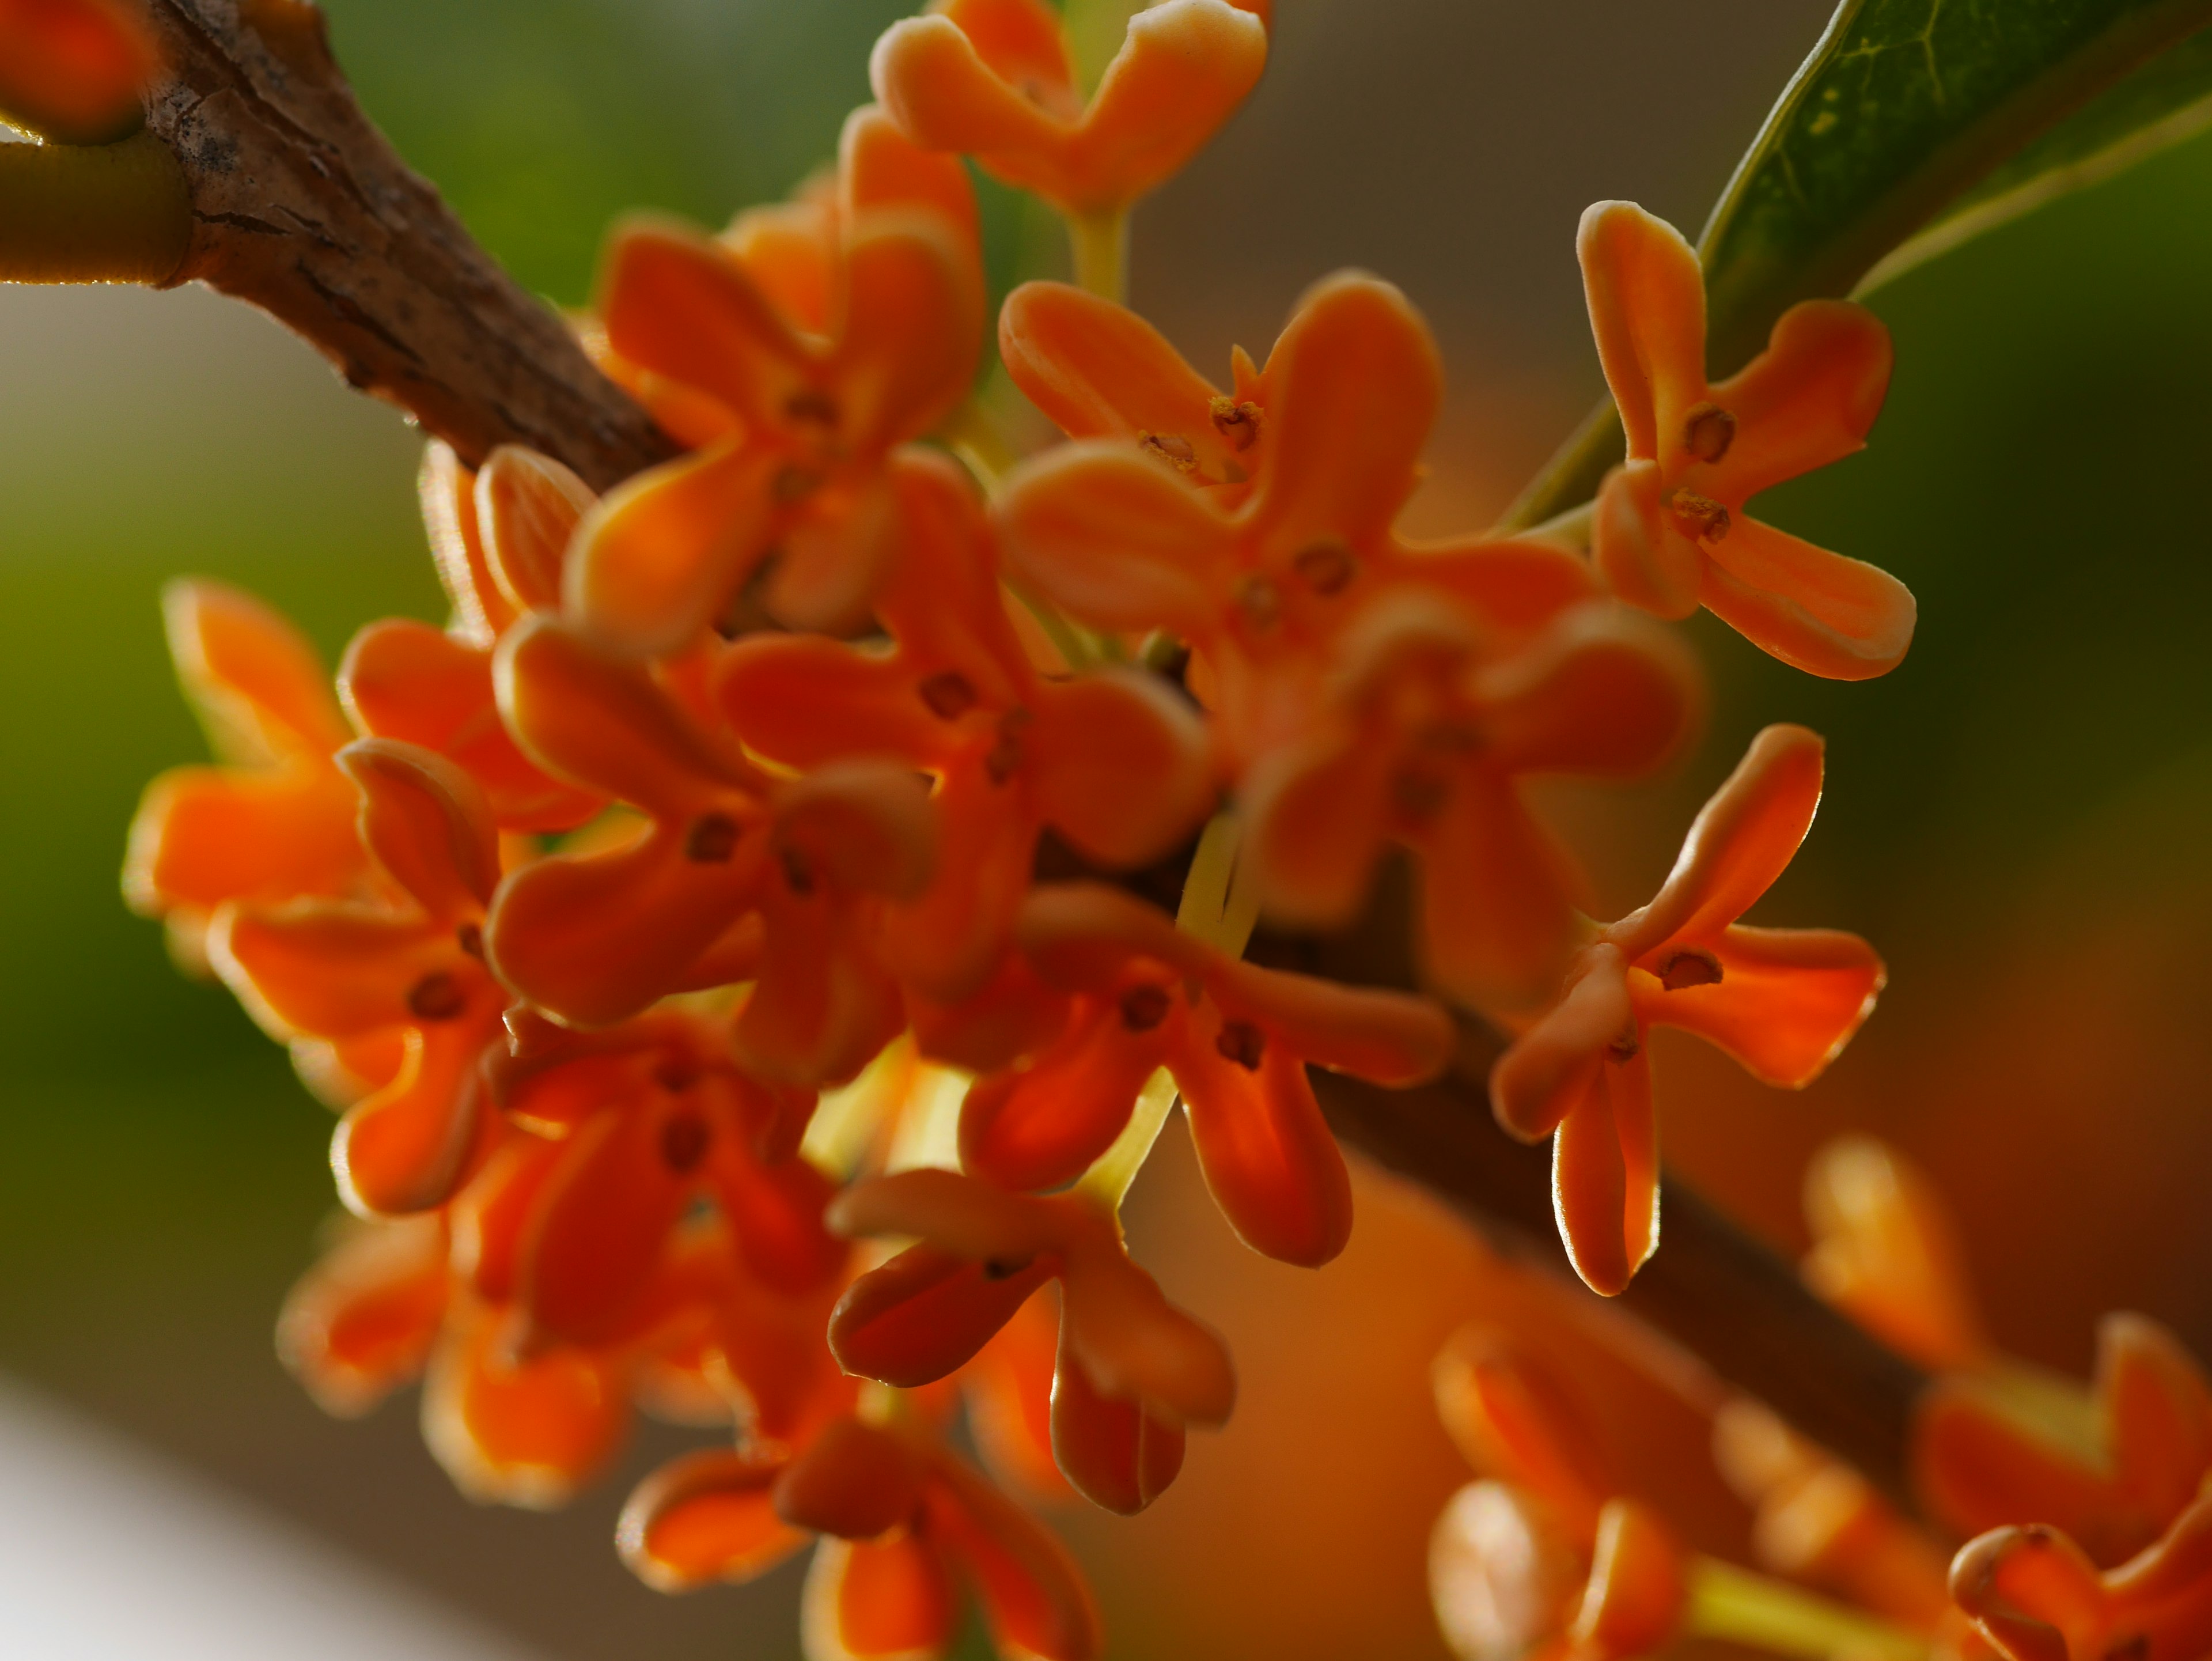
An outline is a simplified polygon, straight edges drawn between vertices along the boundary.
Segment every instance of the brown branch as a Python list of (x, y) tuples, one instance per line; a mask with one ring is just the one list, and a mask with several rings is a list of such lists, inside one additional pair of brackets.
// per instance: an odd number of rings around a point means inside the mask
[(501, 443), (525, 444), (562, 459), (601, 491), (673, 453), (650, 418), (591, 364), (561, 319), (518, 286), (471, 236), (432, 186), (410, 170), (361, 110), (330, 53), (320, 13), (302, 0), (152, 0), (149, 9), (168, 73), (149, 97), (148, 126), (182, 164), (193, 220), (190, 244), (169, 282), (199, 280), (270, 312), (326, 353), (350, 384), (398, 403), (472, 463)]

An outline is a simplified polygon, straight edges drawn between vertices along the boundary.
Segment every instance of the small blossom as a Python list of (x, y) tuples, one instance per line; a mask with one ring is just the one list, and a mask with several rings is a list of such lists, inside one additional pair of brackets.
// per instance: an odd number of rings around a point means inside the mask
[(1169, 0), (1140, 7), (1130, 20), (1125, 42), (1086, 103), (1077, 86), (1060, 18), (1042, 0), (934, 0), (925, 15), (895, 23), (877, 43), (869, 66), (875, 95), (915, 142), (930, 149), (969, 154), (993, 177), (1038, 194), (1071, 215), (1099, 215), (1124, 208), (1177, 173), (1246, 98), (1264, 69), (1267, 49), (1267, 0)]
[(1930, 1180), (1894, 1150), (1869, 1137), (1851, 1136), (1830, 1143), (1815, 1156), (1806, 1177), (1806, 1214), (1814, 1243), (1804, 1262), (1805, 1276), (1819, 1294), (1892, 1347), (1931, 1370), (1948, 1371), (1975, 1368), (1994, 1359), (1991, 1346), (1982, 1328), (1952, 1219)]
[(2007, 1661), (2192, 1661), (2212, 1649), (2212, 1495), (2195, 1500), (2160, 1537), (2120, 1566), (2103, 1572), (2063, 1530), (2042, 1524), (1998, 1528), (1970, 1542), (1954, 1558), (1951, 1576), (1952, 1597)]
[(1748, 928), (1736, 921), (1780, 875), (1809, 828), (1822, 784), (1822, 740), (1802, 727), (1778, 725), (1763, 730), (1734, 774), (1701, 812), (1668, 879), (1650, 905), (1600, 930), (1579, 955), (1558, 1003), (1515, 1042), (1492, 1074), (1491, 1098), (1500, 1124), (1525, 1141), (1553, 1135), (1554, 1205), (1568, 1254), (1583, 1281), (1605, 1295), (1619, 1293), (1657, 1244), (1657, 1159), (1647, 1037), (1652, 1024), (1681, 1026), (1716, 1043), (1764, 1081), (1796, 1088), (1815, 1079), (1865, 1019), (1886, 977), (1881, 961), (1861, 939), (1841, 932)]
[(1624, 599), (1666, 618), (1684, 618), (1704, 605), (1769, 654), (1818, 676), (1856, 680), (1885, 673), (1904, 658), (1915, 625), (1916, 605), (1907, 588), (1878, 569), (1818, 548), (1745, 515), (1745, 502), (1773, 485), (1857, 452), (1884, 399), (1893, 355), (1887, 330), (1866, 309), (1847, 301), (1809, 301), (1790, 308), (1776, 324), (1768, 349), (1732, 379), (1715, 386), (1705, 380), (1705, 292), (1697, 256), (1675, 230), (1630, 203), (1598, 203), (1584, 214), (1577, 242), (1600, 356), (1627, 431), (1627, 461), (1605, 480), (1593, 528), (1596, 563)]
[(116, 0), (0, 0), (0, 109), (47, 137), (75, 144), (101, 144), (128, 134), (141, 120), (141, 91), (160, 67), (160, 59), (143, 22)]

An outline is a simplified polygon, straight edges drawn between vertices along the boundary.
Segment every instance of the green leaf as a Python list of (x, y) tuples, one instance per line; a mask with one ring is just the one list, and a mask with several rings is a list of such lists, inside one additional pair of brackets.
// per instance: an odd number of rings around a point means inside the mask
[[(2212, 0), (1844, 0), (1813, 53), (1789, 85), (1716, 206), (1699, 243), (1708, 279), (1711, 363), (1727, 373), (1756, 353), (1782, 313), (1805, 298), (1847, 295), (2064, 190), (2106, 173), (2212, 117)], [(1587, 500), (1620, 453), (1617, 420), (1607, 409), (1595, 415), (1509, 514), (1508, 525), (1530, 525)]]

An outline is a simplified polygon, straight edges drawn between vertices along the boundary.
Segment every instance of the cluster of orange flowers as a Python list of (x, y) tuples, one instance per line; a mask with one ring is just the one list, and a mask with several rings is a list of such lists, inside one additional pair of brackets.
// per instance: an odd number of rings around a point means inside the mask
[[(1592, 208), (1579, 241), (1593, 321), (1628, 444), (1589, 515), (1526, 533), (1414, 545), (1395, 532), (1443, 392), (1437, 349), (1402, 294), (1363, 273), (1332, 276), (1304, 295), (1262, 366), (1239, 352), (1217, 387), (1115, 297), (1125, 212), (1200, 148), (1261, 75), (1269, 19), (1259, 0), (1168, 0), (1144, 9), (1087, 96), (1042, 0), (943, 0), (882, 38), (833, 173), (711, 235), (657, 222), (617, 232), (586, 344), (685, 451), (599, 500), (556, 460), (504, 448), (471, 469), (434, 443), (421, 498), (452, 621), (370, 624), (329, 683), (288, 624), (214, 582), (172, 588), (172, 648), (222, 759), (156, 780), (134, 825), (125, 888), (187, 962), (221, 976), (340, 1116), (331, 1165), (357, 1225), (297, 1288), (282, 1322), (286, 1359), (334, 1410), (360, 1411), (420, 1372), (430, 1445), (471, 1494), (525, 1505), (562, 1501), (607, 1461), (635, 1408), (730, 1430), (733, 1442), (653, 1475), (623, 1513), (621, 1550), (657, 1586), (748, 1579), (817, 1536), (805, 1621), (817, 1658), (941, 1654), (972, 1591), (1002, 1654), (1076, 1661), (1100, 1646), (1090, 1597), (1061, 1548), (1004, 1490), (1142, 1509), (1234, 1403), (1230, 1357), (1127, 1256), (1118, 1210), (1166, 1115), (1181, 1101), (1209, 1189), (1246, 1243), (1291, 1264), (1328, 1262), (1351, 1230), (1351, 1187), (1308, 1068), (1403, 1086), (1440, 1074), (1455, 1047), (1447, 1001), (1516, 1036), (1492, 1083), (1500, 1123), (1553, 1146), (1559, 1222), (1577, 1272), (1601, 1293), (1623, 1289), (1659, 1238), (1650, 1025), (1686, 1027), (1781, 1086), (1813, 1079), (1868, 1014), (1884, 971), (1856, 937), (1739, 922), (1795, 854), (1820, 794), (1820, 739), (1771, 727), (1700, 816), (1660, 893), (1618, 922), (1583, 915), (1583, 878), (1525, 798), (1535, 777), (1633, 778), (1678, 751), (1702, 705), (1693, 661), (1659, 623), (1706, 606), (1775, 657), (1832, 678), (1879, 675), (1905, 653), (1914, 605), (1893, 579), (1747, 517), (1751, 496), (1859, 448), (1887, 386), (1887, 332), (1849, 303), (1800, 305), (1735, 377), (1708, 383), (1698, 259), (1674, 229), (1626, 203)], [(1677, 1628), (1696, 1577), (1656, 1515), (1620, 1504), (1553, 1389), (1510, 1360), (1467, 1360), (1449, 1410), (1511, 1489), (1479, 1488), (1452, 1513), (1492, 1600), (1471, 1617), (1440, 1579), (1443, 1618), (1471, 1655), (1557, 1644), (1636, 1654)], [(2026, 1622), (2107, 1638), (2191, 1573), (2185, 1495), (2123, 1475), (2128, 1528), (2089, 1500), (2062, 1517), (2094, 1554), (2182, 1530), (2114, 1581), (2040, 1536), (1978, 1542), (1960, 1604), (2014, 1661), (2051, 1661)], [(1024, 458), (1003, 454), (977, 384), (988, 302), (966, 158), (1067, 216), (1087, 286), (1024, 284), (999, 313), (1003, 373), (1070, 441)], [(1352, 922), (1392, 849), (1413, 862), (1426, 997), (1340, 985), (1243, 961), (1255, 922), (1322, 931)], [(1766, 1432), (1760, 1500), (1796, 1549), (1828, 1466)], [(1172, 859), (1188, 863), (1175, 919), (1111, 879)], [(1946, 1447), (2003, 1435), (1985, 1402), (1961, 1396)], [(1856, 1495), (1884, 1564), (1907, 1525)], [(945, 1439), (963, 1404), (994, 1483)], [(1970, 1472), (1961, 1527), (2006, 1509)]]

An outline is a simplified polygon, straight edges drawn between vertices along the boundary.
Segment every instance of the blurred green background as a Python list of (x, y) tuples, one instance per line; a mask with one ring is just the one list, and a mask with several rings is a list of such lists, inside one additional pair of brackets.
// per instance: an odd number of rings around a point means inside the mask
[[(2212, 144), (2201, 140), (1912, 275), (1875, 301), (1897, 333), (1900, 370), (1869, 453), (1764, 502), (1761, 515), (1895, 570), (1921, 599), (1919, 639), (1903, 668), (1872, 686), (1829, 686), (1783, 672), (1720, 628), (1692, 625), (1718, 690), (1711, 738), (1678, 777), (1625, 796), (1562, 801), (1612, 903), (1632, 904), (1663, 867), (1686, 818), (1759, 723), (1802, 719), (1831, 737), (1831, 794), (1805, 855), (1760, 916), (1859, 928), (1890, 955), (1893, 983), (1879, 1017), (1832, 1076), (1801, 1098), (1759, 1092), (1686, 1044), (1666, 1053), (1666, 1133), (1680, 1163), (1785, 1246), (1796, 1244), (1796, 1171), (1821, 1136), (1854, 1124), (1897, 1137), (1935, 1167), (1955, 1196), (2000, 1336), (2053, 1363), (2082, 1366), (2096, 1310), (2144, 1307), (2212, 1353)], [(274, 1364), (268, 1324), (330, 1206), (323, 1117), (222, 992), (183, 980), (115, 896), (123, 830), (143, 781), (200, 748), (167, 672), (155, 597), (165, 576), (204, 571), (246, 584), (298, 618), (331, 657), (368, 618), (438, 612), (411, 496), (416, 439), (261, 318), (201, 292), (0, 290), (0, 1362), (562, 1657), (792, 1654), (793, 1577), (745, 1591), (667, 1601), (636, 1587), (608, 1549), (611, 1496), (557, 1519), (477, 1511), (451, 1494), (398, 1405), (356, 1427), (324, 1421)], [(1232, 339), (1261, 349), (1300, 287), (1346, 262), (1399, 279), (1436, 320), (1455, 381), (1422, 526), (1471, 530), (1502, 503), (1598, 389), (1571, 253), (1574, 216), (1595, 197), (1632, 196), (1692, 228), (1826, 10), (1814, 0), (1692, 0), (1634, 15), (1610, 0), (1283, 0), (1269, 82), (1216, 147), (1139, 218), (1134, 297), (1217, 375)], [(369, 109), (525, 283), (566, 303), (583, 298), (603, 223), (639, 204), (717, 221), (825, 160), (895, 0), (330, 0), (335, 41)], [(1319, 1552), (1297, 1510), (1244, 1516), (1254, 1563), (1206, 1588), (1172, 1548), (1198, 1518), (1222, 1514), (1231, 1456), (1196, 1449), (1185, 1484), (1139, 1524), (1078, 1524), (1126, 1654), (1225, 1650), (1271, 1618), (1274, 1655), (1437, 1654), (1419, 1603), (1419, 1539), (1456, 1472), (1426, 1431), (1397, 1437), (1337, 1519), (1403, 1544), (1390, 1579), (1285, 1600), (1280, 1571)], [(1317, 1281), (1251, 1267), (1163, 1217), (1164, 1279), (1242, 1304), (1209, 1309), (1251, 1353), (1346, 1307), (1358, 1275), (1403, 1276), (1403, 1258), (1354, 1256)], [(1310, 1446), (1382, 1400), (1419, 1417), (1425, 1381), (1330, 1378), (1254, 1417)], [(1416, 1296), (1384, 1288), (1407, 1355), (1450, 1323), (1455, 1265)], [(997, 201), (996, 265), (1011, 266), (1013, 216)], [(1190, 1184), (1170, 1171), (1155, 1209)]]

